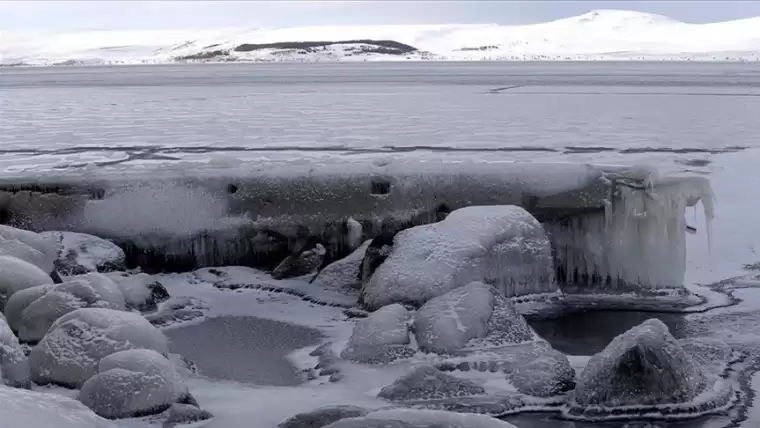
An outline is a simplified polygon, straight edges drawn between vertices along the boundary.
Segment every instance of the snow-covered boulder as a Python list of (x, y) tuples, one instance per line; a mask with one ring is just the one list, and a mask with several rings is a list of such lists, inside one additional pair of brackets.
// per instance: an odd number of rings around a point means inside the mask
[(54, 283), (49, 274), (43, 271), (38, 267), (30, 263), (14, 257), (6, 256), (0, 256), (0, 310), (4, 310), (5, 303), (14, 293), (24, 289), (40, 285)]
[(618, 336), (601, 352), (592, 357), (579, 378), (576, 389), (571, 395), (566, 413), (572, 416), (581, 416), (590, 413), (597, 417), (603, 413), (621, 415), (628, 409), (646, 409), (654, 411), (659, 408), (668, 407), (668, 414), (681, 404), (699, 410), (692, 402), (708, 389), (712, 390), (709, 395), (715, 395), (714, 384), (705, 375), (701, 369), (669, 332), (667, 327), (660, 320), (650, 319)]
[(214, 416), (210, 412), (191, 405), (175, 403), (169, 408), (167, 418), (161, 428), (172, 428), (179, 425), (185, 425), (197, 422), (205, 421), (210, 419)]
[(17, 333), (20, 327), (23, 311), (33, 302), (44, 295), (57, 286), (57, 284), (46, 284), (28, 288), (14, 293), (7, 302), (4, 309), (4, 314), (9, 326), (13, 332)]
[(32, 351), (29, 358), (33, 380), (39, 384), (52, 383), (73, 387), (80, 387), (88, 379), (98, 371), (98, 365), (103, 358), (117, 352), (130, 349), (151, 349), (168, 356), (168, 346), (166, 337), (143, 317), (139, 314), (100, 308), (82, 308), (69, 313), (56, 320), (43, 339)]
[(550, 243), (541, 224), (525, 210), (516, 206), (474, 206), (455, 210), (444, 220), (438, 223), (415, 227), (401, 231), (395, 237), (390, 255), (376, 270), (362, 291), (361, 301), (368, 309), (374, 309), (397, 302), (411, 303), (421, 305), (432, 298), (474, 281), (479, 281), (493, 285), (505, 296), (517, 296), (555, 291)]
[(187, 389), (172, 364), (167, 358), (153, 350), (147, 349), (132, 349), (112, 354), (102, 359), (99, 365), (99, 373), (88, 379), (81, 388), (78, 399), (97, 414), (106, 418), (113, 419), (132, 417), (160, 413), (187, 395)]
[(369, 315), (367, 318), (357, 321), (352, 334), (345, 349), (341, 353), (342, 358), (358, 362), (372, 364), (389, 362), (399, 358), (407, 357), (413, 354), (412, 350), (407, 346), (410, 342), (408, 322), (411, 314), (400, 304), (394, 304), (382, 308)]
[(326, 250), (322, 244), (317, 243), (314, 247), (296, 253), (289, 256), (280, 263), (272, 272), (273, 279), (284, 279), (296, 277), (314, 273), (321, 266), (326, 253)]
[(34, 392), (25, 390), (0, 386), (0, 424), (4, 428), (117, 428), (114, 423), (98, 416), (78, 401), (60, 395)]
[(527, 358), (512, 366), (507, 373), (507, 378), (517, 391), (524, 394), (540, 397), (551, 397), (569, 391), (575, 387), (575, 371), (570, 364), (567, 356), (553, 349), (549, 349), (544, 353), (536, 357)]
[[(435, 410), (400, 409), (370, 411), (365, 417), (343, 419), (324, 428), (366, 428), (370, 427), (377, 428), (425, 428), (429, 427), (442, 428), (516, 428), (514, 425), (488, 416), (483, 415)], [(400, 425), (393, 425), (398, 421)]]
[[(6, 247), (7, 251), (16, 252), (16, 254), (4, 254), (0, 249), (0, 254), (5, 255), (11, 255), (22, 259), (38, 267), (46, 273), (51, 273), (54, 268), (54, 262), (56, 258), (56, 251), (54, 242), (47, 237), (37, 233), (4, 225), (0, 225), (0, 248)], [(19, 245), (12, 241), (16, 241), (25, 244), (26, 248)], [(6, 244), (1, 241), (11, 241)], [(36, 251), (29, 251), (30, 248)]]
[(462, 397), (485, 394), (485, 388), (471, 381), (457, 378), (442, 372), (431, 366), (422, 366), (397, 380), (392, 384), (383, 388), (378, 395), (379, 398), (398, 402)]
[(342, 419), (360, 417), (365, 415), (369, 412), (361, 407), (344, 405), (330, 406), (316, 409), (312, 411), (297, 414), (283, 421), (276, 428), (314, 428), (323, 427)]
[(121, 308), (126, 308), (126, 303), (125, 298), (121, 290), (114, 281), (104, 274), (98, 273), (89, 273), (72, 277), (70, 279), (87, 281), (98, 294), (99, 298), (109, 303), (111, 306)]
[(330, 264), (320, 271), (315, 281), (320, 285), (326, 288), (341, 290), (358, 290), (361, 284), (360, 271), (361, 265), (366, 253), (366, 251), (371, 241), (368, 240), (346, 257), (342, 259)]
[(429, 300), (417, 311), (412, 328), (421, 351), (447, 354), (465, 348), (471, 340), (488, 338), (491, 346), (519, 343), (533, 339), (533, 335), (525, 320), (514, 308), (510, 301), (498, 293), (494, 287), (478, 282), (474, 282)]
[(31, 384), (29, 364), (26, 356), (17, 339), (6, 322), (6, 321), (0, 318), (0, 385), (4, 384), (12, 387), (29, 388)]
[(118, 286), (122, 293), (127, 305), (142, 312), (155, 310), (158, 304), (169, 299), (170, 295), (164, 286), (152, 276), (144, 273), (132, 274), (128, 274), (121, 272), (114, 272), (106, 275)]
[(110, 241), (91, 235), (82, 233), (55, 231), (50, 231), (39, 234), (51, 240), (55, 245), (57, 258), (55, 262), (56, 269), (64, 275), (77, 275), (92, 272), (104, 272), (124, 270), (126, 257), (122, 249)]

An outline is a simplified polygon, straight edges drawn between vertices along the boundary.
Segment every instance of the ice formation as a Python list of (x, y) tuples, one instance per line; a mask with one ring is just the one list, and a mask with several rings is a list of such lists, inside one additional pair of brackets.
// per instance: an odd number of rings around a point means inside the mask
[(0, 256), (0, 310), (4, 310), (5, 303), (15, 292), (38, 285), (51, 284), (54, 283), (49, 274), (43, 271), (36, 266), (20, 259), (14, 257), (4, 256)]
[(144, 273), (128, 274), (121, 272), (106, 273), (106, 276), (113, 281), (121, 292), (128, 307), (134, 308), (142, 311), (155, 310), (158, 304), (169, 299), (169, 294), (165, 287), (152, 276)]
[(325, 247), (321, 244), (317, 243), (314, 247), (305, 250), (292, 255), (283, 260), (272, 272), (272, 277), (276, 279), (284, 279), (296, 277), (313, 273), (321, 266), (326, 253)]
[(554, 283), (550, 244), (540, 223), (524, 209), (516, 206), (472, 206), (453, 211), (446, 219), (438, 223), (415, 227), (399, 232), (395, 237), (391, 254), (372, 276), (362, 294), (363, 304), (372, 309), (396, 302), (412, 303), (419, 305), (432, 298), (458, 287), (474, 281), (481, 281), (494, 285), (507, 296), (517, 296), (557, 291)]
[(56, 268), (60, 273), (68, 275), (77, 275), (92, 272), (98, 272), (117, 271), (125, 269), (125, 253), (121, 248), (109, 241), (92, 235), (72, 232), (51, 231), (40, 233), (57, 244), (57, 253)]
[(100, 308), (86, 308), (73, 311), (56, 320), (43, 339), (32, 351), (29, 357), (33, 380), (40, 384), (53, 383), (71, 387), (80, 387), (88, 379), (98, 371), (98, 365), (103, 358), (116, 352), (131, 349), (152, 349), (163, 355), (168, 355), (168, 346), (166, 337), (143, 317), (139, 314)]
[(572, 390), (575, 386), (575, 371), (571, 366), (567, 356), (557, 351), (552, 349), (536, 357), (524, 359), (513, 365), (507, 371), (507, 378), (518, 392), (532, 396), (541, 397), (551, 397)]
[(734, 395), (731, 386), (720, 377), (708, 376), (672, 335), (660, 320), (650, 319), (618, 336), (600, 353), (591, 358), (581, 375), (564, 412), (567, 417), (598, 419), (636, 417), (655, 417), (666, 418), (680, 412), (687, 412), (693, 416), (711, 411), (730, 403)]
[(21, 324), (23, 311), (33, 302), (46, 294), (58, 284), (47, 284), (31, 287), (14, 293), (7, 302), (4, 309), (4, 314), (10, 327), (14, 332), (18, 333)]
[(713, 194), (707, 179), (703, 177), (680, 177), (676, 179), (657, 179), (651, 170), (643, 169), (637, 173), (643, 176), (634, 181), (635, 171), (629, 171), (625, 174), (608, 174), (609, 189), (604, 212), (572, 217), (564, 222), (545, 224), (555, 250), (555, 262), (559, 267), (558, 282), (592, 286), (608, 289), (632, 287), (636, 289), (683, 288), (686, 258), (685, 223), (685, 209), (701, 200), (704, 208), (709, 239), (711, 220), (714, 216)]
[(382, 308), (369, 315), (367, 318), (357, 321), (352, 334), (345, 349), (341, 353), (342, 358), (364, 363), (387, 363), (400, 356), (409, 356), (412, 352), (407, 346), (410, 342), (408, 321), (411, 315), (401, 304), (394, 304)]
[(3, 428), (41, 428), (45, 427), (66, 428), (118, 428), (115, 424), (98, 416), (78, 401), (70, 398), (55, 394), (41, 393), (0, 386), (0, 415)]
[(198, 408), (198, 407), (186, 404), (181, 404), (175, 403), (169, 408), (167, 418), (161, 428), (171, 428), (182, 425), (183, 426), (211, 419), (214, 415), (209, 412)]
[(457, 378), (442, 372), (431, 366), (423, 366), (398, 379), (394, 383), (383, 388), (377, 396), (390, 401), (399, 402), (438, 399), (469, 396), (485, 394), (485, 388), (471, 381)]
[(360, 286), (360, 268), (368, 247), (371, 241), (368, 240), (346, 257), (330, 264), (320, 271), (316, 277), (314, 282), (326, 288), (345, 291), (358, 290)]
[[(46, 273), (50, 273), (53, 269), (56, 256), (55, 245), (51, 240), (41, 234), (5, 225), (0, 225), (0, 248), (4, 246), (3, 241), (18, 241), (37, 251), (40, 254), (29, 255), (34, 257), (35, 262), (19, 257), (37, 266)], [(16, 251), (29, 251), (17, 249)]]
[(17, 339), (4, 319), (0, 318), (0, 389), (3, 384), (13, 387), (19, 387), (26, 388), (30, 387), (30, 371), (27, 358)]
[(53, 268), (53, 264), (48, 264), (48, 259), (46, 255), (21, 241), (14, 239), (6, 239), (0, 241), (0, 255), (14, 257), (25, 261), (36, 266), (45, 272), (51, 272)]
[(132, 349), (111, 354), (100, 361), (98, 373), (88, 379), (82, 386), (78, 399), (97, 414), (110, 419), (131, 417), (162, 412), (187, 395), (187, 389), (171, 363), (167, 358), (153, 350), (143, 349)]

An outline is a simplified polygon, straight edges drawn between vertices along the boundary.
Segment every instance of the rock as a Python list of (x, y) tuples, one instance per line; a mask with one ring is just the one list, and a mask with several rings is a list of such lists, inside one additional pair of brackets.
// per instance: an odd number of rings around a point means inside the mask
[(100, 416), (111, 419), (135, 417), (160, 413), (167, 409), (187, 394), (187, 389), (171, 363), (167, 358), (153, 350), (145, 349), (132, 349), (115, 353), (103, 358), (99, 365), (99, 373), (89, 378), (82, 387), (78, 397), (80, 401)]
[(0, 385), (4, 384), (11, 387), (22, 388), (30, 388), (31, 384), (29, 364), (26, 356), (21, 346), (5, 320), (0, 319), (0, 381)]
[(14, 293), (5, 305), (5, 316), (12, 331), (17, 333), (19, 329), (23, 311), (33, 302), (57, 286), (57, 284), (46, 284), (25, 289)]
[(383, 387), (377, 397), (396, 402), (439, 399), (470, 396), (484, 394), (485, 390), (482, 386), (470, 381), (457, 378), (453, 376), (446, 374), (431, 366), (423, 366), (397, 380), (391, 385)]
[(101, 283), (96, 279), (89, 281), (84, 278), (80, 279), (76, 278), (53, 287), (49, 291), (32, 302), (23, 310), (18, 326), (19, 340), (30, 343), (35, 343), (42, 339), (54, 322), (62, 316), (77, 309), (84, 308), (105, 308), (117, 310), (125, 310), (124, 301), (118, 289), (114, 294), (115, 285), (108, 286)]
[(178, 425), (183, 425), (212, 419), (214, 415), (207, 411), (203, 410), (191, 405), (181, 404), (173, 404), (168, 411), (168, 417), (164, 423), (162, 428), (172, 428)]
[(342, 259), (330, 264), (320, 271), (314, 279), (318, 284), (326, 288), (340, 290), (358, 290), (361, 284), (360, 279), (360, 268), (367, 249), (371, 241), (368, 240), (349, 255)]
[[(367, 427), (388, 428), (404, 428), (408, 427), (417, 428), (517, 428), (513, 425), (488, 416), (468, 413), (458, 413), (446, 411), (434, 410), (402, 409), (375, 410), (362, 417), (342, 420), (327, 426), (331, 428), (362, 428)], [(389, 425), (378, 424), (377, 421), (384, 422)], [(392, 425), (396, 422), (401, 422), (403, 425)], [(367, 425), (361, 425), (363, 421)]]
[(315, 272), (321, 265), (326, 252), (325, 248), (320, 243), (316, 243), (315, 246), (311, 247), (291, 255), (284, 260), (273, 270), (272, 275), (273, 279), (286, 279), (306, 275)]
[(520, 393), (540, 397), (548, 397), (556, 395), (572, 390), (575, 386), (575, 371), (571, 366), (568, 359), (564, 354), (552, 349), (536, 358), (531, 358), (514, 365), (508, 373), (507, 378)]
[(69, 279), (82, 280), (87, 281), (93, 288), (98, 293), (99, 297), (107, 302), (113, 307), (126, 308), (127, 306), (124, 296), (117, 284), (106, 275), (98, 273), (86, 273), (88, 274), (74, 276)]
[(297, 414), (289, 418), (277, 425), (277, 428), (320, 428), (342, 419), (360, 417), (366, 415), (368, 411), (360, 407), (352, 406), (328, 406), (311, 411)]
[(461, 286), (477, 281), (493, 285), (505, 296), (516, 296), (557, 291), (557, 287), (553, 280), (553, 270), (550, 245), (542, 225), (524, 209), (514, 206), (474, 206), (455, 210), (441, 222), (403, 230), (394, 237), (391, 253), (372, 275), (361, 295), (361, 303), (371, 310), (390, 304), (400, 302), (421, 305), (431, 299)]
[(69, 387), (80, 388), (88, 378), (98, 372), (98, 365), (103, 358), (117, 352), (130, 349), (151, 349), (168, 356), (167, 338), (139, 314), (100, 308), (85, 308), (73, 311), (63, 316), (56, 321), (42, 340), (32, 351), (29, 358), (33, 381), (42, 384), (53, 383)]
[(165, 287), (151, 275), (142, 273), (130, 275), (120, 272), (116, 272), (107, 275), (117, 286), (121, 291), (128, 307), (134, 308), (142, 312), (152, 311), (157, 309), (157, 304), (168, 300), (170, 296)]
[(115, 424), (98, 416), (78, 401), (56, 394), (41, 393), (0, 386), (0, 414), (3, 428), (118, 428)]
[(25, 261), (36, 266), (45, 272), (53, 272), (53, 266), (47, 255), (24, 243), (24, 242), (14, 239), (8, 239), (4, 240), (0, 237), (0, 255), (14, 257)]
[(593, 356), (582, 373), (569, 403), (570, 408), (583, 409), (594, 406), (609, 408), (628, 406), (658, 406), (690, 402), (706, 389), (708, 383), (702, 371), (669, 332), (666, 326), (660, 320), (650, 319), (618, 336), (601, 352)]
[(366, 250), (360, 266), (359, 279), (362, 292), (360, 296), (364, 296), (366, 287), (370, 279), (379, 266), (385, 261), (390, 254), (393, 246), (393, 240), (396, 234), (397, 233), (384, 233), (377, 237), (371, 240)]
[(487, 336), (487, 328), (494, 303), (494, 292), (491, 286), (476, 282), (456, 289), (430, 300), (417, 311), (414, 321), (413, 328), (420, 349), (426, 352), (449, 353), (464, 347), (470, 339)]
[(0, 256), (0, 310), (4, 310), (5, 302), (16, 292), (39, 285), (52, 284), (53, 282), (50, 276), (39, 268), (30, 263), (14, 257), (4, 256)]
[(494, 296), (495, 302), (491, 317), (488, 321), (487, 328), (488, 332), (486, 338), (483, 339), (483, 345), (489, 347), (515, 344), (535, 340), (535, 335), (525, 319), (517, 310), (510, 300), (497, 292)]
[[(44, 272), (49, 273), (53, 271), (56, 255), (55, 244), (47, 237), (41, 234), (5, 225), (0, 225), (0, 241), (16, 241), (24, 244), (27, 248), (24, 248), (14, 243), (9, 243), (7, 248), (11, 247), (15, 247), (15, 251), (19, 251), (15, 256), (32, 264), (40, 268)], [(31, 259), (20, 257), (23, 252)], [(34, 252), (29, 252), (28, 247), (36, 251)], [(0, 242), (0, 247), (6, 246)]]
[(411, 356), (414, 352), (406, 346), (410, 343), (408, 324), (410, 313), (399, 303), (382, 308), (371, 314), (366, 318), (357, 321), (352, 334), (346, 347), (341, 354), (342, 358), (362, 363), (372, 364), (381, 363), (387, 363), (396, 359)]
[(104, 272), (125, 270), (125, 252), (119, 247), (110, 241), (91, 235), (82, 233), (55, 231), (41, 233), (56, 244), (58, 258), (55, 263), (56, 269), (66, 275), (78, 275), (93, 272)]

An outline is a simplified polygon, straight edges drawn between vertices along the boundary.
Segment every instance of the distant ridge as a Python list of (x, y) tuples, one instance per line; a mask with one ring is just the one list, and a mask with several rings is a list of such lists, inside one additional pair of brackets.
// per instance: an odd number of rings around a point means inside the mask
[(581, 15), (538, 24), (511, 26), (491, 24), (446, 25), (319, 26), (303, 27), (202, 30), (154, 30), (0, 31), (0, 65), (42, 65), (121, 64), (188, 62), (293, 62), (348, 61), (450, 60), (645, 60), (760, 61), (760, 17), (708, 24), (689, 24), (658, 14), (617, 10), (595, 10)]

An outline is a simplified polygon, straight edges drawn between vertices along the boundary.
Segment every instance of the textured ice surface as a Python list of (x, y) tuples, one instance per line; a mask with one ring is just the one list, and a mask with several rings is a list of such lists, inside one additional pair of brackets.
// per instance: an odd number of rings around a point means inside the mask
[(340, 290), (360, 289), (360, 271), (362, 263), (371, 240), (368, 240), (346, 257), (330, 264), (320, 271), (313, 284), (331, 289)]
[(49, 274), (41, 270), (35, 265), (14, 257), (4, 256), (0, 256), (0, 309), (4, 309), (5, 304), (10, 297), (16, 292), (21, 290), (39, 285), (52, 284), (53, 282)]
[(76, 275), (91, 272), (102, 272), (125, 269), (125, 252), (114, 243), (96, 236), (82, 233), (54, 231), (40, 233), (57, 244), (57, 253), (56, 268), (60, 273), (68, 275)]
[[(0, 225), (0, 241), (11, 240), (17, 240), (32, 248), (42, 255), (34, 254), (34, 262), (21, 257), (19, 257), (34, 264), (47, 273), (50, 273), (53, 269), (54, 262), (57, 254), (54, 242), (41, 234), (5, 225)], [(0, 242), (0, 248), (4, 245)]]
[(320, 408), (310, 411), (297, 414), (285, 420), (278, 424), (277, 428), (312, 428), (323, 427), (342, 419), (360, 417), (366, 414), (369, 410), (356, 406), (341, 406), (329, 406)]
[(44, 428), (48, 427), (63, 428), (116, 428), (115, 424), (98, 416), (78, 401), (73, 399), (54, 394), (41, 393), (0, 386), (0, 412), (3, 428)]
[(14, 257), (30, 263), (38, 267), (45, 272), (52, 272), (53, 266), (48, 263), (49, 260), (46, 255), (23, 242), (17, 239), (2, 239), (0, 242), (0, 255)]
[(575, 387), (575, 371), (571, 366), (567, 356), (555, 350), (548, 350), (544, 353), (534, 358), (524, 359), (511, 367), (507, 372), (507, 378), (518, 391), (524, 394), (540, 397), (551, 397), (569, 391)]
[(110, 354), (99, 363), (99, 372), (87, 380), (81, 388), (78, 399), (97, 414), (110, 419), (131, 417), (141, 415), (160, 413), (187, 394), (187, 389), (172, 364), (167, 358), (153, 350), (143, 349), (133, 349)]
[[(514, 206), (472, 206), (453, 211), (446, 219), (438, 223), (406, 229), (395, 236), (391, 254), (372, 276), (362, 296), (364, 304), (370, 308), (376, 308), (395, 302), (421, 304), (434, 297), (474, 281), (481, 281), (494, 285), (505, 295), (512, 296), (557, 291), (554, 283), (550, 244), (537, 220), (522, 208)], [(528, 268), (524, 267), (529, 260)]]
[(422, 366), (395, 381), (394, 383), (383, 388), (377, 396), (390, 401), (398, 402), (450, 398), (485, 394), (485, 388), (469, 380), (459, 379), (454, 376), (444, 373), (431, 366)]
[(4, 384), (13, 387), (21, 387), (28, 388), (30, 385), (30, 371), (27, 358), (17, 339), (6, 322), (6, 321), (0, 318), (0, 388)]
[(357, 321), (347, 345), (341, 354), (342, 358), (364, 363), (387, 363), (401, 356), (409, 356), (412, 351), (406, 346), (410, 343), (409, 326), (410, 313), (400, 304), (393, 304), (384, 307), (372, 313), (366, 318)]
[(105, 275), (112, 280), (121, 292), (127, 306), (143, 311), (156, 309), (158, 303), (165, 301), (170, 297), (165, 288), (153, 277), (144, 273), (130, 274), (122, 272), (112, 272)]
[(577, 387), (571, 395), (566, 415), (596, 418), (644, 415), (666, 417), (674, 410), (667, 408), (676, 405), (692, 415), (708, 412), (729, 402), (733, 394), (730, 385), (723, 385), (723, 379), (706, 376), (702, 369), (673, 337), (661, 320), (650, 319), (615, 338), (602, 352), (591, 358), (578, 380)]
[(97, 372), (98, 365), (103, 358), (118, 351), (133, 349), (152, 349), (164, 355), (168, 354), (167, 338), (139, 314), (98, 308), (84, 308), (69, 313), (58, 319), (52, 326), (41, 342), (33, 350), (29, 357), (33, 380), (38, 383), (54, 383), (78, 388), (88, 379)]
[(488, 330), (488, 322), (491, 317), (495, 299), (493, 287), (484, 284), (475, 282), (458, 288), (430, 300), (419, 309), (414, 316), (413, 330), (420, 349), (426, 352), (448, 353), (456, 351), (465, 346), (470, 339), (487, 336)]

